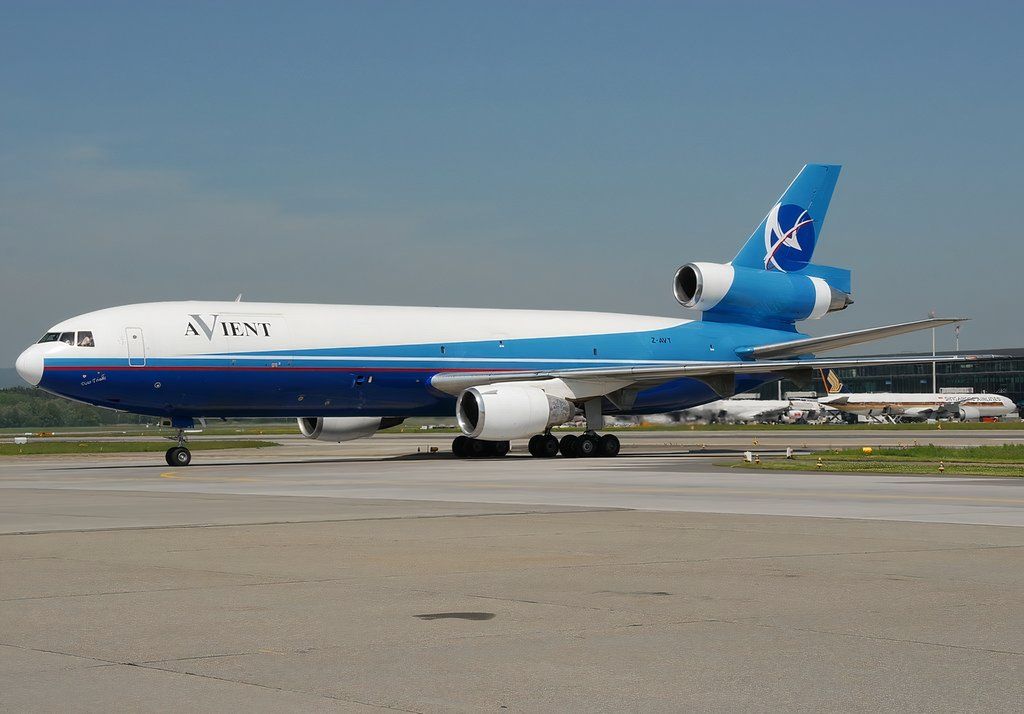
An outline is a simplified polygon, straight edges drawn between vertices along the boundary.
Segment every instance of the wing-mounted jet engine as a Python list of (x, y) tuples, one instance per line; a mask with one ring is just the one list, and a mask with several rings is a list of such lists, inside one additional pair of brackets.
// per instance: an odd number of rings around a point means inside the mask
[(571, 420), (575, 413), (575, 407), (566, 399), (549, 394), (536, 387), (511, 384), (497, 384), (466, 389), (458, 397), (456, 411), (459, 427), (468, 438), (489, 441), (503, 441), (528, 437)]
[(401, 424), (406, 419), (399, 417), (305, 417), (297, 419), (300, 431), (304, 437), (311, 439), (335, 442), (340, 442), (353, 440), (371, 436), (378, 431)]

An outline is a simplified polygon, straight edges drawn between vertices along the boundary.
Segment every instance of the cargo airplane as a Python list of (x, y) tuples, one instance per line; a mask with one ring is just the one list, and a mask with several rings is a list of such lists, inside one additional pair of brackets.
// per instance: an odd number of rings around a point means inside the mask
[[(957, 321), (935, 318), (818, 337), (798, 333), (795, 323), (844, 309), (852, 303), (849, 270), (811, 263), (840, 169), (837, 165), (806, 164), (730, 263), (690, 262), (675, 271), (672, 290), (678, 303), (700, 313), (701, 320), (592, 312), (193, 301), (126, 305), (82, 314), (57, 323), (19, 356), (15, 367), (24, 380), (54, 394), (102, 407), (164, 418), (177, 432), (177, 444), (165, 453), (168, 464), (185, 467), (191, 460), (184, 433), (200, 419), (236, 417), (294, 417), (306, 438), (341, 441), (368, 436), (411, 417), (455, 415), (462, 433), (451, 444), (456, 456), (499, 456), (508, 453), (510, 440), (529, 438), (529, 452), (536, 457), (618, 455), (620, 443), (613, 433), (600, 434), (604, 415), (648, 414), (679, 410), (751, 390), (783, 378), (811, 383), (814, 369), (932, 361), (930, 355), (895, 358), (815, 358), (818, 353)], [(557, 439), (550, 429), (573, 419), (579, 409), (586, 418), (586, 430)]]

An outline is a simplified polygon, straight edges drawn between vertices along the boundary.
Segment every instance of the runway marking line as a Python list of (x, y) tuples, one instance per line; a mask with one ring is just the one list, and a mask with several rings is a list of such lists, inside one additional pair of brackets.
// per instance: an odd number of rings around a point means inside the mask
[[(170, 479), (181, 479), (197, 481), (205, 481), (209, 483), (244, 482), (257, 482), (257, 479), (244, 477), (240, 477), (214, 478), (204, 479), (200, 477), (194, 477), (181, 476), (173, 472), (164, 472), (159, 474), (161, 478)], [(149, 479), (143, 478), (137, 478), (133, 481), (146, 481)]]
[[(552, 486), (537, 483), (525, 486), (518, 484), (448, 481), (436, 481), (429, 484), (422, 484), (390, 480), (360, 479), (343, 481), (341, 485), (355, 487), (408, 487), (425, 486), (450, 488), (455, 487), (482, 490), (496, 490), (519, 489), (545, 491), (580, 491), (631, 494), (717, 495), (747, 496), (775, 498), (815, 498), (865, 500), (931, 501), (979, 504), (1024, 505), (1024, 499), (1016, 498), (944, 496), (924, 494), (891, 494), (817, 491), (761, 490), (706, 487), (640, 487), (622, 488), (585, 484), (567, 484), (563, 486)], [(261, 479), (241, 477), (214, 479), (181, 476), (173, 472), (162, 472), (160, 478), (215, 482), (260, 482)], [(331, 479), (308, 481), (302, 485), (339, 485), (337, 481)], [(337, 497), (344, 497), (343, 493)]]

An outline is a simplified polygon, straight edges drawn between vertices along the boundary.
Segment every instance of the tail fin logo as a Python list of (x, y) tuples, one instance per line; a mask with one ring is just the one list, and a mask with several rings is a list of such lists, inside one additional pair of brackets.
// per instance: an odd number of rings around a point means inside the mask
[(823, 374), (823, 381), (824, 381), (827, 394), (835, 394), (840, 392), (843, 386), (840, 380), (833, 370), (828, 370), (827, 375)]
[(784, 204), (780, 202), (773, 207), (766, 218), (764, 236), (765, 246), (764, 269), (769, 270), (775, 269), (784, 272), (788, 272), (802, 269), (809, 263), (814, 249), (816, 237), (812, 218), (806, 209), (793, 204)]

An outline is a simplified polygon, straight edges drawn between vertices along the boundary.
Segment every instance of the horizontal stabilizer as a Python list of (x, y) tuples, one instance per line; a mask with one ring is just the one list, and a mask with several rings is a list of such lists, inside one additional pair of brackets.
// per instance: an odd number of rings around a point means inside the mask
[(737, 349), (737, 354), (743, 359), (770, 359), (786, 357), (794, 357), (821, 352), (873, 341), (925, 329), (929, 329), (964, 321), (969, 318), (931, 318), (927, 319), (818, 337), (805, 338), (778, 343)]

